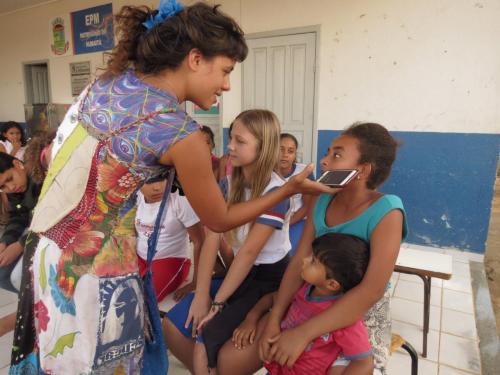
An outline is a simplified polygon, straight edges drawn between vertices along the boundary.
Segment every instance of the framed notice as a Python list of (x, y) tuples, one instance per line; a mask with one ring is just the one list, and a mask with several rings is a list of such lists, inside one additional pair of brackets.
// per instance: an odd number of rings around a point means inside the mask
[(78, 96), (89, 83), (90, 83), (91, 75), (90, 61), (86, 61), (84, 62), (70, 63), (71, 84), (71, 88), (72, 96)]
[(104, 51), (112, 49), (114, 45), (113, 22), (112, 3), (103, 5), (74, 12), (71, 13), (71, 19), (73, 35), (73, 48), (75, 54), (80, 54)]
[(73, 53), (71, 37), (71, 23), (69, 19), (69, 14), (64, 15), (52, 18), (49, 22), (49, 29), (50, 51), (51, 56), (65, 56), (72, 55)]

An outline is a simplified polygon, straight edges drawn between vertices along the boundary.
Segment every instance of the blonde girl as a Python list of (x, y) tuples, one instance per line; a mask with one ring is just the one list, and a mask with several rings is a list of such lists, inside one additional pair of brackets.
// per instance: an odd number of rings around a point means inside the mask
[[(216, 367), (218, 353), (223, 344), (232, 337), (233, 332), (243, 320), (248, 312), (262, 296), (277, 289), (288, 262), (287, 254), (290, 248), (288, 237), (288, 219), (289, 199), (286, 199), (251, 222), (225, 233), (226, 238), (232, 247), (234, 258), (224, 279), (211, 281), (212, 271), (215, 264), (218, 249), (223, 235), (209, 231), (202, 249), (195, 293), (185, 298), (169, 312), (165, 325), (169, 349), (191, 370), (198, 374), (206, 373), (208, 369)], [(233, 168), (233, 173), (220, 182), (229, 206), (265, 195), (283, 184), (284, 180), (274, 171), (278, 163), (280, 127), (278, 120), (272, 112), (265, 110), (250, 110), (242, 113), (236, 118), (232, 131), (232, 136), (228, 149)], [(198, 335), (196, 344), (190, 337)]]

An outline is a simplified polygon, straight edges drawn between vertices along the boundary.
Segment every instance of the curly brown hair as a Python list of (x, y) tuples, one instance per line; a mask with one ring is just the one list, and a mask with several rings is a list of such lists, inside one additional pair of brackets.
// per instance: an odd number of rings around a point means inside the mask
[(191, 49), (197, 48), (207, 58), (218, 56), (226, 56), (240, 62), (246, 58), (248, 51), (243, 32), (237, 23), (230, 17), (221, 12), (218, 5), (210, 6), (202, 2), (198, 2), (184, 9), (148, 30), (143, 24), (148, 18), (155, 15), (158, 11), (145, 6), (124, 6), (115, 17), (115, 32), (119, 40), (112, 52), (108, 54), (107, 66), (102, 77), (109, 78), (119, 75), (127, 69), (132, 67), (143, 74), (154, 74), (164, 70), (178, 68)]
[(49, 131), (47, 132), (41, 132), (34, 135), (29, 141), (24, 154), (24, 161), (25, 167), (27, 171), (33, 182), (37, 184), (42, 184), (46, 174), (46, 169), (42, 164), (40, 158), (41, 153), (44, 148), (50, 145), (55, 137), (56, 133), (55, 131)]

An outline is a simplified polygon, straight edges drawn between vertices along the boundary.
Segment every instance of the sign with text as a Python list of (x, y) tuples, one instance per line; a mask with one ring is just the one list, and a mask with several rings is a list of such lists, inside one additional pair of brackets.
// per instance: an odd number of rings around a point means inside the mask
[(109, 50), (114, 47), (113, 22), (112, 3), (103, 5), (74, 12), (71, 13), (71, 17), (73, 33), (73, 38), (74, 54), (80, 54), (89, 53)]
[(86, 61), (84, 62), (70, 63), (71, 85), (72, 96), (78, 96), (89, 83), (90, 83), (91, 75), (90, 61)]

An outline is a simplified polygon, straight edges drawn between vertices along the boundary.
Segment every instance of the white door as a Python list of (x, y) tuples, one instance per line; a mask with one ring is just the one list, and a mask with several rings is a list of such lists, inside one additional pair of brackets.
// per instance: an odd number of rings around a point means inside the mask
[(248, 39), (249, 54), (243, 65), (243, 109), (261, 108), (268, 109), (274, 112), (280, 120), (283, 132), (291, 133), (299, 140), (298, 162), (310, 162), (314, 159), (312, 154), (313, 148), (314, 83), (315, 51), (316, 33), (304, 33), (284, 36)]

